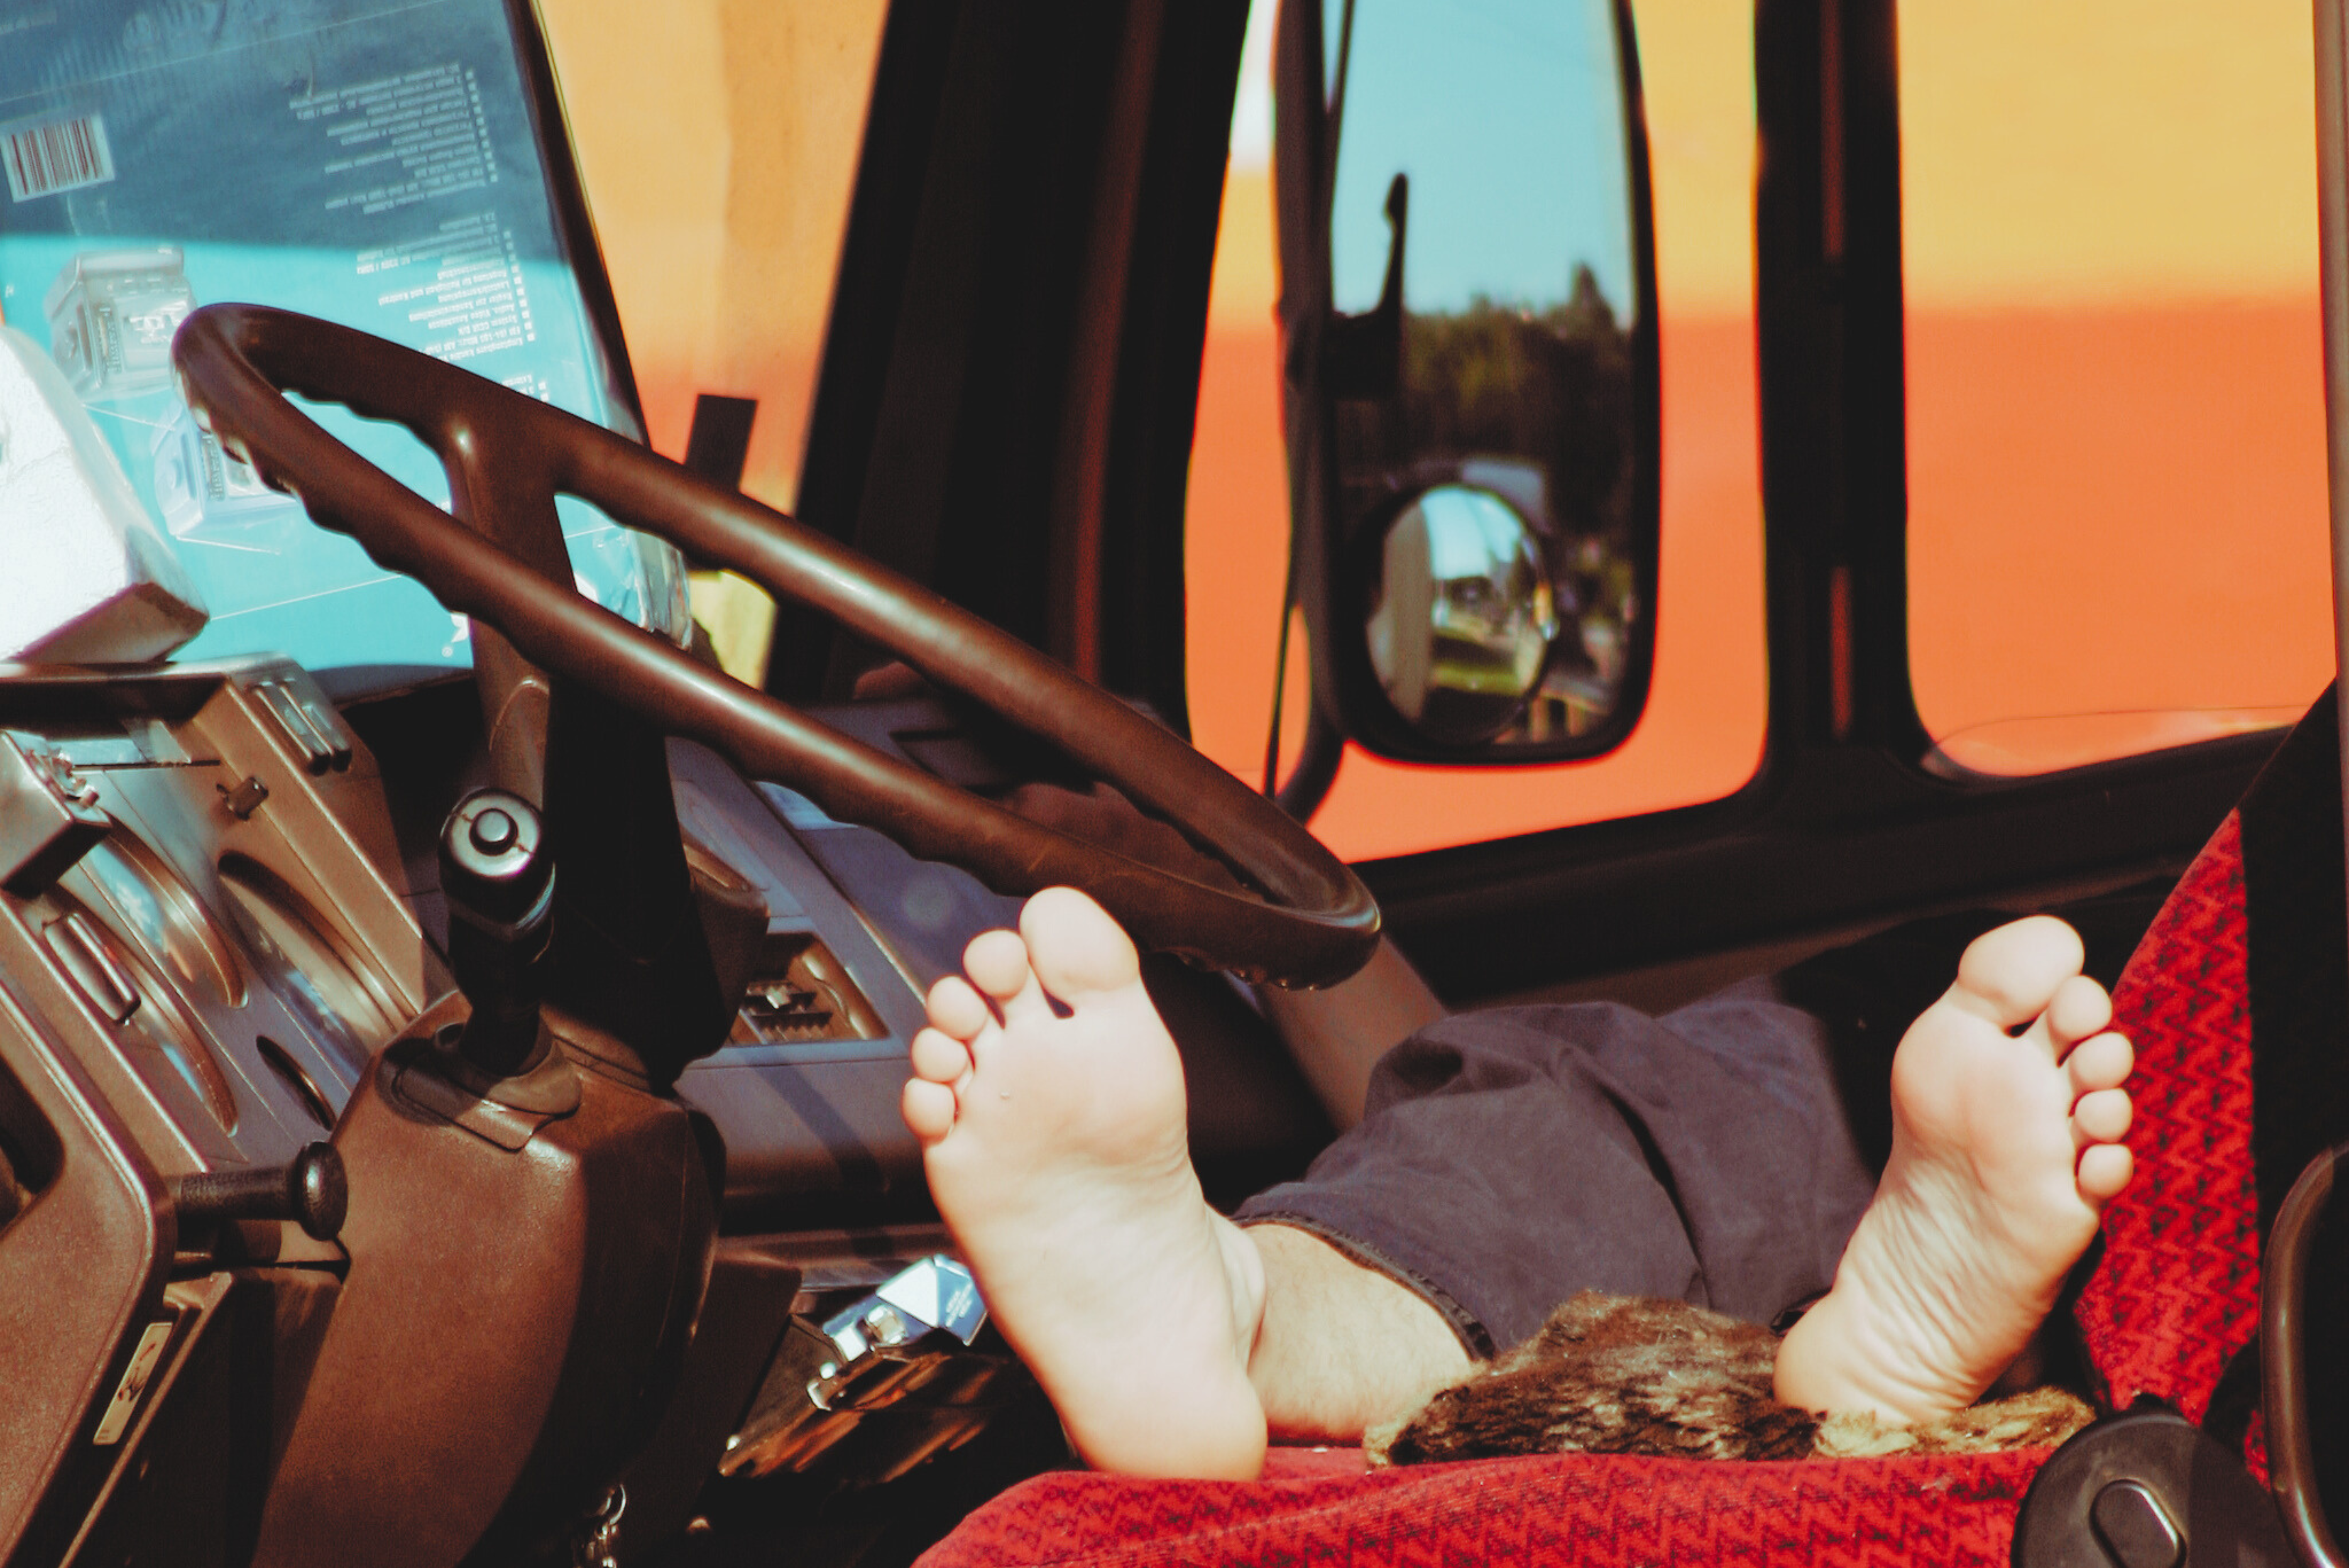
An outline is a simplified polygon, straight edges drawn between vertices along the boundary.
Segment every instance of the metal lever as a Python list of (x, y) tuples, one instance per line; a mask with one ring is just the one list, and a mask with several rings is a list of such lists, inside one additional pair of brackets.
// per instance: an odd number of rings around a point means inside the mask
[(878, 1479), (890, 1479), (937, 1449), (969, 1440), (1009, 1398), (1031, 1386), (1018, 1362), (1007, 1355), (970, 1351), (988, 1315), (968, 1268), (948, 1255), (934, 1254), (914, 1263), (865, 1296), (819, 1322), (794, 1316), (765, 1381), (719, 1464), (721, 1474), (761, 1476), (781, 1470), (806, 1471), (868, 1418), (892, 1407), (911, 1413), (892, 1436), (867, 1446), (867, 1459), (885, 1454)]
[(170, 1184), (182, 1228), (230, 1220), (295, 1221), (314, 1240), (331, 1241), (337, 1235), (347, 1214), (348, 1192), (346, 1169), (338, 1151), (330, 1144), (314, 1141), (285, 1167), (230, 1169), (174, 1178)]

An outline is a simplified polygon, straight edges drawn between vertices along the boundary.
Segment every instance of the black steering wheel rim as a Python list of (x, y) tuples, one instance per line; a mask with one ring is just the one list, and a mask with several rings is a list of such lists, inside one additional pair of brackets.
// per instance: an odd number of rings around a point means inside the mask
[[(748, 774), (798, 789), (832, 816), (885, 832), (915, 854), (960, 864), (1000, 892), (1018, 895), (1064, 883), (1089, 892), (1144, 946), (1278, 985), (1332, 985), (1366, 963), (1379, 938), (1377, 905), (1356, 876), (1296, 822), (1174, 736), (1040, 653), (933, 593), (757, 501), (722, 490), (603, 428), (447, 363), (347, 327), (269, 307), (216, 304), (191, 314), (171, 348), (182, 394), (200, 423), (269, 482), (301, 498), (316, 522), (356, 538), (378, 564), (419, 579), (448, 606), (496, 628), (523, 655), (562, 678), (582, 681), (665, 730), (710, 745)], [(729, 678), (574, 592), (552, 518), (555, 493), (572, 494), (833, 619), (952, 690), (1050, 743), (1225, 861), (1262, 897), (1195, 881), (1047, 828), (818, 725), (780, 700)], [(429, 504), (335, 438), (285, 399), (286, 391), (403, 424), (439, 453), (449, 473), (456, 518)], [(535, 546), (535, 561), (500, 546), (490, 534)]]

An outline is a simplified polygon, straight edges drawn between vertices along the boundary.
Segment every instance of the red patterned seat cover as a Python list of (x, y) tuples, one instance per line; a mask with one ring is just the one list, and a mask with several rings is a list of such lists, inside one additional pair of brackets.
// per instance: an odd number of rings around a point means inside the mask
[[(2046, 1450), (1969, 1457), (1736, 1464), (1609, 1456), (1553, 1456), (1367, 1471), (1340, 1455), (1277, 1453), (1265, 1479), (1253, 1483), (1144, 1481), (1075, 1470), (1037, 1476), (980, 1508), (922, 1560), (923, 1568), (1046, 1564), (1155, 1568), (1159, 1565), (1572, 1563), (1578, 1568), (1776, 1563), (1875, 1567), (2007, 1563), (2016, 1511)], [(2230, 1357), (2256, 1334), (2259, 1280), (2241, 829), (2231, 813), (2165, 904), (2115, 990), (2116, 1021), (2136, 1044), (2135, 1181), (2106, 1212), (2104, 1255), (2077, 1303), (2084, 1346), (2116, 1408), (2149, 1393), (2199, 1418)]]
[(2227, 1361), (2256, 1336), (2260, 1312), (2258, 1212), (2253, 1167), (2250, 990), (2240, 820), (2231, 813), (2173, 892), (2132, 958), (2115, 994), (2116, 1022), (2137, 1047), (2137, 1066), (2130, 1084), (2137, 1114), (2128, 1138), (2138, 1174), (2104, 1216), (2105, 1257), (2081, 1293), (2076, 1314), (2085, 1347), (2114, 1408), (2125, 1408), (2142, 1394), (2165, 1399), (2190, 1419), (2200, 1420)]

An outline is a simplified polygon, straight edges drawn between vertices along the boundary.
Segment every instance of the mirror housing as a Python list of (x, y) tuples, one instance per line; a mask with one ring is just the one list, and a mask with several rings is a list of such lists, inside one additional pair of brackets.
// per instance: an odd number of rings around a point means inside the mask
[[(1604, 754), (1626, 739), (1643, 711), (1652, 658), (1661, 464), (1655, 290), (1647, 150), (1630, 17), (1623, 0), (1527, 6), (1465, 36), (1416, 21), (1404, 0), (1288, 0), (1275, 49), (1276, 166), (1294, 589), (1311, 647), (1312, 709), (1304, 752), (1280, 799), (1294, 812), (1316, 804), (1346, 740), (1400, 760), (1456, 764), (1541, 763)], [(1433, 686), (1415, 718), (1381, 673), (1371, 633), (1390, 532), (1419, 500), (1450, 486), (1480, 492), (1518, 516), (1550, 591), (1554, 631), (1534, 682), (1496, 725), (1485, 692), (1467, 717), (1468, 693)]]

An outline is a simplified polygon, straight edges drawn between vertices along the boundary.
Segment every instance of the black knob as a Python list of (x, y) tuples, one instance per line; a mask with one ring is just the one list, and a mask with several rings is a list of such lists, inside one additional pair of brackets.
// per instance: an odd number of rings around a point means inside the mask
[(329, 1143), (315, 1142), (305, 1147), (291, 1164), (276, 1168), (244, 1168), (204, 1172), (176, 1178), (171, 1183), (181, 1225), (186, 1229), (226, 1220), (295, 1221), (309, 1236), (325, 1242), (336, 1236), (347, 1215), (348, 1193), (346, 1168), (337, 1150)]
[(449, 953), (455, 979), (473, 1009), (456, 1047), (477, 1068), (494, 1077), (506, 1077), (534, 1064), (539, 1053), (539, 1006), (544, 988), (554, 898), (554, 861), (544, 842), (543, 820), (532, 805), (508, 791), (483, 789), (461, 800), (444, 823), (439, 855), (442, 888), (450, 908)]
[(513, 817), (502, 810), (492, 806), (481, 809), (474, 817), (468, 834), (472, 847), (485, 856), (498, 856), (518, 844), (519, 828)]
[(469, 796), (456, 807), (444, 825), (440, 855), (443, 889), (453, 905), (494, 924), (524, 921), (549, 891), (553, 873), (553, 858), (544, 852), (543, 826), (537, 811), (517, 796), (497, 789), (482, 789)]

